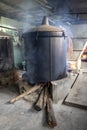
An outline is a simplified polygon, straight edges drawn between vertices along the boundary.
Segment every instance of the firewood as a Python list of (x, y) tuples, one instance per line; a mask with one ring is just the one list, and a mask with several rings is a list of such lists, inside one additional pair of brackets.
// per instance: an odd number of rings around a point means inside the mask
[(48, 87), (45, 87), (44, 90), (44, 95), (43, 104), (43, 108), (47, 107), (46, 106), (47, 99), (47, 95)]
[(35, 85), (34, 87), (30, 88), (31, 89), (22, 94), (10, 100), (9, 103), (13, 103), (17, 101), (27, 95), (31, 94), (31, 93), (36, 91), (37, 90), (42, 86), (39, 85)]
[(34, 105), (34, 108), (38, 111), (42, 110), (43, 108), (43, 100), (44, 94), (44, 90), (42, 89), (39, 95), (37, 100)]
[(52, 103), (51, 97), (50, 99), (48, 96), (47, 101), (47, 105), (46, 109), (47, 115), (47, 122), (50, 127), (55, 128), (53, 127), (57, 126), (57, 122), (55, 117), (53, 108)]

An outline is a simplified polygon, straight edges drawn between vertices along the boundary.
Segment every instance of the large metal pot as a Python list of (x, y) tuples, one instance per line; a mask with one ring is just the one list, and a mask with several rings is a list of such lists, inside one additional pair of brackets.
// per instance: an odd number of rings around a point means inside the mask
[(27, 65), (27, 70), (26, 74), (28, 78), (28, 80), (31, 84), (34, 83), (49, 82), (51, 81), (60, 79), (65, 77), (66, 75), (66, 42), (66, 38), (64, 32), (61, 28), (58, 28), (53, 26), (49, 26), (48, 23), (47, 18), (45, 18), (43, 23), (45, 23), (45, 25), (42, 25), (29, 31), (29, 32), (23, 34), (24, 41), (25, 45), (25, 57)]

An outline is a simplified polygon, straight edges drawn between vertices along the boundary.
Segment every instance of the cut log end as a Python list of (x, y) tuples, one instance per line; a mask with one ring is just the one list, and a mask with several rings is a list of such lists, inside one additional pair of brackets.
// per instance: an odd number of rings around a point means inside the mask
[(37, 111), (41, 111), (43, 109), (38, 106), (39, 105), (34, 105), (35, 110)]

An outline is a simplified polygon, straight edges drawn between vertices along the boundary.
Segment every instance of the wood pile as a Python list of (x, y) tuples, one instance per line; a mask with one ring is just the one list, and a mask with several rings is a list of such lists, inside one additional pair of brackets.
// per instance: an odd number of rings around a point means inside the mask
[(13, 103), (20, 99), (25, 97), (25, 96), (30, 94), (36, 91), (38, 91), (37, 99), (36, 100), (33, 106), (36, 111), (42, 111), (40, 110), (45, 109), (46, 111), (46, 120), (48, 125), (53, 128), (56, 126), (57, 126), (57, 122), (55, 117), (53, 108), (52, 103), (52, 85), (53, 84), (49, 83), (38, 84), (34, 86), (29, 85), (25, 78), (21, 77), (18, 70), (10, 70), (12, 71), (0, 72), (0, 86), (6, 87), (11, 86), (17, 85), (19, 88), (20, 95), (10, 100), (9, 103)]
[[(40, 110), (45, 109), (46, 111), (46, 120), (48, 125), (52, 128), (55, 128), (53, 127), (57, 126), (57, 122), (55, 116), (53, 108), (52, 99), (52, 84), (50, 83), (46, 83), (42, 84), (36, 85), (32, 87), (28, 86), (30, 87), (27, 91), (23, 92), (18, 96), (10, 100), (9, 103), (13, 103), (20, 99), (25, 97), (25, 96), (30, 94), (38, 90), (39, 90), (39, 93), (37, 98), (33, 106), (36, 111), (42, 111)], [(24, 86), (28, 85), (29, 84), (25, 83), (25, 81), (20, 81), (19, 83), (19, 87), (21, 84), (23, 88), (23, 85), (26, 85)], [(24, 87), (24, 89), (25, 88), (27, 87)], [(22, 83), (24, 82), (24, 84)], [(19, 88), (21, 88), (20, 86)]]

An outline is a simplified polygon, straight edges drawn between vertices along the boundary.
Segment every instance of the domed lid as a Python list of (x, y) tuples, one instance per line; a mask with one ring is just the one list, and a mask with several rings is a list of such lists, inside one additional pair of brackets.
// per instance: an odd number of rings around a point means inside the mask
[(30, 30), (30, 32), (33, 31), (31, 32), (38, 31), (53, 31), (60, 32), (64, 32), (61, 28), (49, 25), (48, 19), (45, 15), (42, 22), (42, 25), (38, 26), (39, 27), (33, 28), (34, 29)]
[(51, 31), (64, 32), (61, 28), (56, 27), (48, 25), (43, 25), (39, 26), (35, 28), (34, 28), (30, 31)]

